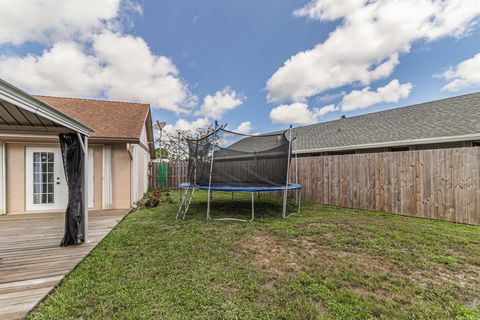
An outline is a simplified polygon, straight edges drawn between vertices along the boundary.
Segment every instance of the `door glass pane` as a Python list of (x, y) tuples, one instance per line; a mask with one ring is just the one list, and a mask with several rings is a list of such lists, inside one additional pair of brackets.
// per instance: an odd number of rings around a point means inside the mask
[(49, 204), (54, 203), (54, 152), (34, 152), (33, 155), (33, 204)]

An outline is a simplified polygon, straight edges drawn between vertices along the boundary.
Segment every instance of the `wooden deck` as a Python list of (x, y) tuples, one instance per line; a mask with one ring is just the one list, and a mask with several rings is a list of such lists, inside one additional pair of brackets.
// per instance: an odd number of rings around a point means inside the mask
[(89, 243), (77, 246), (63, 247), (59, 246), (63, 233), (64, 222), (63, 213), (52, 213), (9, 215), (0, 216), (0, 319), (21, 319), (47, 295), (59, 282), (67, 274), (101, 241), (126, 214), (128, 210), (110, 210), (89, 212)]

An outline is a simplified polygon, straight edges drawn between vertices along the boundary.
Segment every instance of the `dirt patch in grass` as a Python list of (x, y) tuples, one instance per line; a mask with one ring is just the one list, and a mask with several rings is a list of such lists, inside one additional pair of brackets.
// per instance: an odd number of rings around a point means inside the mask
[(480, 276), (477, 274), (476, 276), (468, 273), (458, 272), (453, 272), (444, 268), (439, 268), (439, 269), (427, 272), (423, 270), (416, 270), (409, 275), (415, 281), (423, 285), (429, 284), (440, 285), (450, 284), (465, 289), (475, 291), (480, 293), (480, 291), (478, 288), (478, 283), (480, 283)]
[(314, 237), (310, 236), (305, 236), (286, 239), (267, 233), (259, 233), (242, 240), (239, 247), (254, 254), (252, 263), (266, 272), (282, 275), (288, 271), (307, 271), (308, 265), (312, 265), (312, 262), (319, 266), (324, 265), (336, 265), (342, 262), (348, 265), (355, 265), (360, 269), (367, 273), (373, 274), (381, 272), (393, 274), (400, 274), (400, 272), (393, 262), (386, 259), (381, 259), (371, 256), (366, 253), (358, 253), (346, 251), (336, 251), (326, 246), (314, 242)]
[[(252, 255), (251, 265), (266, 276), (266, 282), (259, 287), (263, 290), (273, 290), (289, 279), (299, 274), (308, 274), (323, 273), (333, 275), (338, 274), (336, 282), (363, 299), (373, 299), (377, 301), (395, 301), (404, 305), (414, 305), (418, 298), (414, 295), (408, 296), (402, 291), (395, 290), (399, 282), (409, 286), (413, 292), (416, 286), (421, 288), (444, 287), (460, 288), (479, 296), (478, 287), (480, 281), (479, 272), (470, 268), (464, 272), (459, 270), (454, 271), (441, 264), (436, 264), (430, 269), (420, 269), (416, 268), (406, 269), (401, 267), (398, 262), (388, 257), (376, 256), (367, 250), (355, 249), (358, 251), (338, 251), (331, 247), (318, 244), (318, 237), (324, 237), (324, 234), (316, 236), (311, 235), (297, 236), (290, 238), (270, 233), (260, 232), (244, 238), (237, 246)], [(478, 300), (472, 300), (467, 295), (458, 294), (458, 298), (466, 307), (478, 306)], [(375, 282), (382, 278), (385, 284), (378, 288)], [(314, 223), (316, 228), (322, 224)], [(360, 277), (355, 281), (356, 276)]]
[(252, 264), (256, 267), (268, 273), (279, 276), (283, 276), (287, 272), (297, 271), (301, 268), (304, 257), (300, 254), (299, 250), (295, 250), (295, 247), (287, 245), (286, 241), (274, 235), (264, 233), (260, 233), (248, 237), (239, 244), (241, 248), (254, 254)]

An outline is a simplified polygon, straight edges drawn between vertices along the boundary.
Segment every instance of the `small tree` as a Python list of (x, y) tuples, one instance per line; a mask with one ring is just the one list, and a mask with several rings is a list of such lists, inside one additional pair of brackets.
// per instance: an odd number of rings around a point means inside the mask
[(198, 139), (206, 136), (212, 133), (215, 129), (215, 127), (211, 125), (207, 125), (200, 127), (193, 131), (191, 130), (177, 130), (173, 133), (167, 134), (167, 141), (163, 142), (162, 144), (164, 151), (161, 151), (163, 155), (167, 154), (167, 158), (171, 161), (186, 160), (188, 159), (188, 148), (187, 139)]
[(155, 150), (156, 158), (159, 159), (168, 159), (168, 152), (165, 147), (165, 146), (160, 147), (162, 148), (158, 147)]

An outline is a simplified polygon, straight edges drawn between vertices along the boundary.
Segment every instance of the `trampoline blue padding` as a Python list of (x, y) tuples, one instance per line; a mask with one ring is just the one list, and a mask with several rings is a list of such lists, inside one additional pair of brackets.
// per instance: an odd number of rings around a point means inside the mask
[[(268, 192), (288, 190), (297, 190), (302, 188), (302, 184), (295, 184), (291, 183), (286, 186), (255, 186), (251, 187), (231, 186), (210, 186), (210, 190), (214, 191), (237, 192)], [(183, 189), (190, 189), (209, 190), (209, 186), (203, 186), (195, 185), (188, 183), (182, 183), (178, 186)]]

